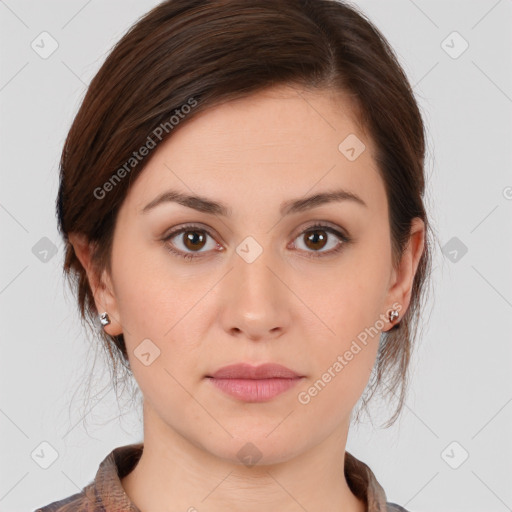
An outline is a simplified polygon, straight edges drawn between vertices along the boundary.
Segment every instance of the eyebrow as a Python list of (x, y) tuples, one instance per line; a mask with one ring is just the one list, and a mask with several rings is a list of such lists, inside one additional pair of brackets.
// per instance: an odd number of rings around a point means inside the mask
[[(168, 190), (157, 197), (145, 206), (140, 212), (144, 214), (153, 209), (159, 205), (170, 202), (176, 203), (203, 213), (213, 214), (225, 217), (231, 216), (232, 212), (231, 208), (223, 204), (204, 197), (193, 195), (188, 195), (178, 191), (172, 190)], [(280, 209), (281, 216), (302, 212), (328, 203), (344, 201), (349, 201), (367, 208), (367, 204), (355, 193), (342, 189), (323, 192), (303, 198), (288, 200), (282, 203)]]

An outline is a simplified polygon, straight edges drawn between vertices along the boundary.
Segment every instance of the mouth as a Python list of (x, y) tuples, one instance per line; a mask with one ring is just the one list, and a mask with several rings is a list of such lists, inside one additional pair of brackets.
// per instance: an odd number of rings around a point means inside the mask
[(281, 365), (271, 363), (255, 366), (245, 363), (226, 366), (221, 368), (211, 375), (205, 377), (218, 389), (226, 394), (245, 402), (262, 402), (267, 401), (287, 391), (296, 385), (306, 377), (288, 368)]
[(291, 379), (303, 376), (300, 374), (282, 365), (273, 363), (269, 363), (253, 366), (248, 363), (239, 363), (234, 365), (224, 366), (211, 375), (207, 375), (206, 377), (222, 379), (271, 379), (275, 378), (282, 379)]

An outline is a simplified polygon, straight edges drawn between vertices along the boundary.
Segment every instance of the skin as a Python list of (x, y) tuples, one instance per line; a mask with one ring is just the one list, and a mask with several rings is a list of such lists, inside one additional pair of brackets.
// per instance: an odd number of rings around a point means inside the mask
[[(373, 158), (374, 145), (356, 123), (347, 98), (334, 91), (302, 91), (282, 85), (210, 109), (178, 128), (171, 138), (157, 148), (121, 206), (115, 230), (112, 257), (112, 275), (96, 275), (89, 264), (90, 246), (77, 234), (70, 238), (89, 278), (99, 313), (107, 310), (113, 323), (104, 328), (111, 335), (124, 333), (132, 370), (144, 397), (144, 452), (137, 467), (121, 481), (129, 497), (142, 510), (188, 510), (190, 506), (202, 511), (321, 510), (364, 511), (363, 503), (352, 494), (342, 472), (351, 412), (367, 384), (377, 353), (379, 336), (370, 337), (363, 349), (307, 404), (298, 402), (298, 393), (311, 387), (350, 347), (358, 334), (385, 317), (379, 332), (392, 328), (386, 313), (398, 302), (401, 318), (409, 305), (411, 288), (424, 243), (424, 223), (418, 218), (413, 223), (410, 242), (398, 268), (393, 268), (386, 192)], [(278, 362), (306, 376), (297, 386), (265, 403), (242, 402), (219, 391), (205, 376), (226, 365), (243, 361), (253, 363)], [(203, 196), (230, 206), (233, 216), (225, 218), (168, 202), (144, 214), (140, 210), (166, 189)], [(283, 217), (278, 213), (281, 202), (342, 187), (362, 197), (367, 208), (349, 200), (322, 204), (313, 209)], [(322, 230), (328, 241), (307, 245), (308, 229), (316, 220), (344, 231), (353, 239), (338, 253), (325, 254), (341, 242), (336, 235)], [(185, 245), (183, 234), (165, 242), (162, 237), (186, 223), (198, 224), (211, 233), (201, 245)], [(367, 147), (355, 161), (349, 161), (337, 148), (348, 134), (355, 134)], [(138, 345), (148, 337), (160, 350), (160, 355), (147, 367), (133, 354)], [(254, 238), (264, 251), (250, 264), (235, 251), (248, 235)], [(249, 441), (263, 454), (252, 468), (243, 464), (236, 453)], [(165, 249), (174, 242), (175, 249), (201, 256), (189, 262)], [(315, 259), (307, 254), (325, 253)]]

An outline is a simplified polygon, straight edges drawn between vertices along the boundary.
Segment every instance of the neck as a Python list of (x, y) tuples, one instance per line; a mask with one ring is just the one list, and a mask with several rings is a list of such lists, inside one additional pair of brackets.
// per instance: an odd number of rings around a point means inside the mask
[(286, 512), (302, 510), (325, 510), (349, 512), (364, 512), (365, 506), (350, 490), (344, 474), (344, 460), (348, 426), (342, 430), (336, 431), (319, 445), (290, 459), (264, 465), (246, 465), (237, 460), (219, 457), (194, 444), (174, 430), (155, 421), (144, 422), (144, 449), (138, 464), (121, 482), (124, 489), (130, 499), (141, 511), (152, 510), (180, 510), (208, 512), (232, 511), (257, 512), (271, 509)]

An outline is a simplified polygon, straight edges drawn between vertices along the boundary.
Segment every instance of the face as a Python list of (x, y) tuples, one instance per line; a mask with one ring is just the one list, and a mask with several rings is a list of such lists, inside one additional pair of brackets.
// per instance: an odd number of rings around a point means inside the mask
[[(158, 148), (130, 190), (120, 210), (114, 234), (111, 275), (103, 277), (107, 286), (95, 295), (99, 312), (108, 311), (113, 323), (105, 328), (109, 334), (124, 333), (132, 370), (144, 396), (145, 418), (158, 431), (176, 432), (197, 447), (221, 458), (239, 461), (241, 448), (252, 442), (267, 463), (290, 459), (348, 428), (351, 410), (364, 390), (376, 358), (380, 333), (391, 328), (387, 312), (395, 307), (402, 316), (407, 307), (412, 280), (422, 246), (405, 255), (403, 267), (393, 270), (386, 192), (373, 158), (374, 144), (356, 125), (346, 98), (335, 92), (308, 92), (280, 86), (200, 113)], [(237, 363), (270, 363), (283, 364), (301, 377), (293, 380), (276, 379), (253, 386), (210, 378), (219, 368)], [(162, 193), (170, 192), (203, 198), (209, 202), (160, 200)]]

